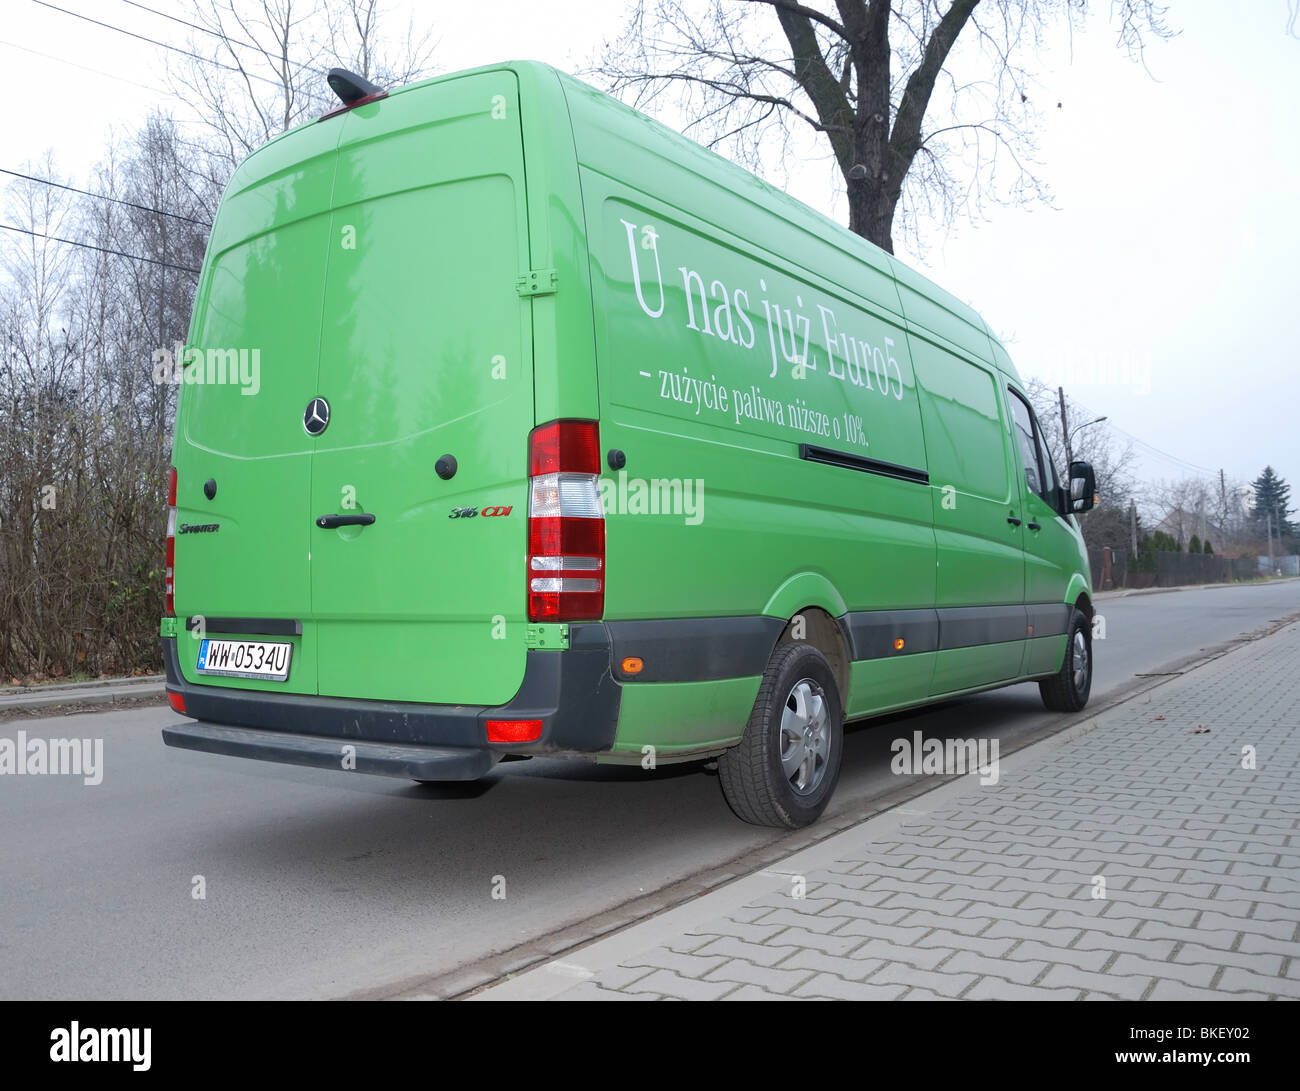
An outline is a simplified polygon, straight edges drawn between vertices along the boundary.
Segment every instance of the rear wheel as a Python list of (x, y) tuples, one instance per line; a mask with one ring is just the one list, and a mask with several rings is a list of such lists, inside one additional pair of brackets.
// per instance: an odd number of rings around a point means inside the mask
[(793, 643), (779, 646), (765, 671), (755, 705), (740, 743), (718, 758), (719, 779), (728, 804), (741, 819), (757, 825), (797, 828), (811, 824), (824, 811), (839, 778), (843, 744), (842, 704), (831, 666), (818, 650), (810, 645)]
[(1059, 672), (1051, 678), (1040, 681), (1039, 686), (1042, 699), (1047, 708), (1055, 711), (1078, 712), (1085, 706), (1089, 698), (1093, 670), (1091, 624), (1086, 614), (1077, 608), (1072, 613), (1064, 659)]

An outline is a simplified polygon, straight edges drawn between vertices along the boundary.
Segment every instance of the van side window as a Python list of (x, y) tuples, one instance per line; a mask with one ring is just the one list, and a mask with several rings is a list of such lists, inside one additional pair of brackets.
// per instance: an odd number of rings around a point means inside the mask
[(1059, 479), (1041, 428), (1035, 420), (1038, 452), (1040, 465), (1044, 472), (1043, 482), (1045, 490), (1043, 497), (1052, 507), (1058, 507), (1055, 499), (1059, 494)]
[(1016, 391), (1009, 389), (1015, 433), (1028, 487), (1032, 492), (1047, 500), (1047, 485), (1039, 456), (1032, 414), (1028, 405)]
[(1015, 480), (1008, 474), (1004, 449), (1004, 416), (999, 410), (998, 382), (988, 371), (918, 338), (911, 346), (925, 432), (926, 453), (932, 481), (954, 486), (957, 492), (1001, 502), (1007, 498), (1009, 488), (1019, 493)]

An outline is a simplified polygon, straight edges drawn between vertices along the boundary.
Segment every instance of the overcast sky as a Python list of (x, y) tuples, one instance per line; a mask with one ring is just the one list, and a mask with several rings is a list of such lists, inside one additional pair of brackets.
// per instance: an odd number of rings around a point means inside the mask
[[(1055, 208), (989, 209), (987, 220), (927, 231), (923, 258), (899, 248), (900, 256), (979, 310), (1003, 339), (1023, 375), (1038, 377), (1141, 442), (1140, 475), (1147, 480), (1219, 473), (1249, 481), (1269, 462), (1300, 492), (1300, 437), (1297, 366), (1300, 361), (1300, 27), (1289, 27), (1288, 0), (1256, 0), (1228, 5), (1209, 0), (1183, 0), (1169, 15), (1180, 36), (1148, 47), (1145, 68), (1128, 60), (1101, 16), (1069, 45), (1063, 32), (1035, 64), (1046, 115), (1040, 138), (1041, 175), (1055, 192)], [(61, 171), (83, 186), (111, 131), (127, 134), (154, 106), (184, 112), (167, 90), (164, 50), (24, 0), (0, 0), (0, 55), (9, 92), (0, 127), (0, 167), (14, 169), (54, 148)], [(435, 23), (437, 69), (448, 71), (510, 58), (532, 57), (571, 71), (583, 66), (622, 23), (623, 5), (615, 0), (496, 0), (480, 5), (392, 0), (400, 24), (409, 12)], [(184, 28), (119, 0), (57, 0), (58, 5), (178, 46), (185, 43)], [(815, 208), (843, 218), (824, 163), (789, 170), (788, 189)], [(147, 6), (184, 17), (183, 0), (149, 0)]]

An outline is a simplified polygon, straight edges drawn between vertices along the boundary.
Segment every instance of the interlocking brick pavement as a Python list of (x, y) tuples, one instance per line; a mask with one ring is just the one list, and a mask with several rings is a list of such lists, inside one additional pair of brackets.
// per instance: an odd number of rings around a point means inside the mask
[(1206, 998), (1300, 998), (1300, 625), (1291, 625), (1097, 716), (1093, 730), (1003, 773), (997, 785), (981, 786), (973, 775), (968, 790), (806, 877), (806, 896), (770, 894), (562, 991), (565, 999)]

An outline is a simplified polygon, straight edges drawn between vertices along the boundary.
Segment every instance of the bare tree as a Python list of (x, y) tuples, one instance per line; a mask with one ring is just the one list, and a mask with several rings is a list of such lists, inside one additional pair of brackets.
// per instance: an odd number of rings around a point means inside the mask
[(19, 678), (158, 668), (157, 619), (161, 612), (165, 490), (176, 396), (175, 384), (157, 379), (154, 353), (185, 341), (201, 264), (220, 193), (237, 163), (263, 142), (335, 104), (323, 78), (329, 64), (343, 64), (391, 86), (416, 78), (430, 59), (429, 37), (410, 24), (395, 35), (380, 32), (387, 19), (378, 0), (338, 0), (327, 9), (307, 0), (193, 0), (193, 20), (167, 16), (189, 25), (192, 58), (172, 76), (204, 123), (201, 135), (187, 138), (173, 118), (154, 114), (129, 138), (108, 146), (85, 195), (64, 188), (54, 159), (25, 166), (22, 172), (54, 184), (18, 178), (4, 185), (4, 222), (16, 228), (0, 252), (0, 673)]
[[(75, 213), (68, 191), (20, 179), (7, 186), (4, 221), (28, 233), (4, 251), (3, 270), (9, 279), (0, 306), (0, 335), (3, 339), (3, 356), (0, 360), (0, 576), (0, 654), (7, 648), (39, 648), (50, 614), (49, 571), (38, 562), (48, 551), (45, 540), (47, 527), (41, 520), (42, 500), (57, 486), (64, 455), (59, 443), (60, 425), (67, 408), (63, 388), (76, 355), (68, 330), (68, 304), (76, 273), (76, 250), (56, 239), (68, 237)], [(26, 164), (23, 173), (59, 180), (59, 173), (51, 153), (40, 164)]]
[(400, 86), (427, 75), (431, 70), (436, 45), (430, 28), (420, 30), (410, 18), (405, 30), (397, 35), (401, 44), (390, 46), (380, 34), (381, 24), (386, 28), (390, 19), (379, 0), (338, 0), (326, 8), (328, 51), (334, 65), (346, 68), (383, 87)]
[(1168, 534), (1177, 542), (1180, 550), (1186, 551), (1194, 535), (1203, 540), (1206, 536), (1212, 537), (1218, 532), (1211, 519), (1219, 500), (1217, 493), (1217, 480), (1213, 488), (1208, 478), (1188, 477), (1179, 480), (1154, 482), (1144, 490), (1145, 506), (1152, 519), (1151, 526)]
[(1223, 475), (1217, 485), (1217, 489), (1213, 488), (1215, 521), (1219, 527), (1222, 540), (1212, 543), (1219, 552), (1239, 553), (1250, 534), (1250, 499), (1252, 491), (1248, 483), (1243, 480)]
[(209, 151), (224, 163), (226, 177), (252, 150), (323, 108), (325, 97), (320, 45), (310, 26), (321, 18), (320, 3), (301, 0), (259, 0), (255, 3), (241, 3), (236, 0), (192, 0), (195, 33), (189, 38), (190, 55), (168, 69), (179, 96), (190, 103), (212, 136)]
[(204, 173), (225, 179), (250, 152), (284, 131), (326, 111), (334, 102), (324, 76), (332, 66), (353, 67), (362, 75), (392, 87), (426, 75), (432, 62), (431, 30), (419, 31), (412, 22), (396, 34), (387, 33), (388, 8), (378, 0), (349, 0), (323, 5), (317, 0), (190, 0), (193, 12), (188, 55), (170, 68), (170, 77), (179, 95), (192, 105), (210, 138), (194, 148), (198, 161), (213, 160)]
[[(155, 116), (130, 140), (110, 148), (94, 175), (92, 196), (22, 178), (6, 186), (4, 220), (37, 233), (4, 248), (0, 284), (0, 641), (0, 670), (13, 678), (157, 667), (156, 624), (160, 613), (166, 476), (176, 388), (153, 382), (152, 353), (184, 339), (207, 233), (200, 199), (176, 165), (182, 154), (171, 120)], [(58, 184), (62, 180), (52, 159), (23, 171)]]
[[(831, 154), (847, 195), (849, 228), (892, 253), (896, 220), (914, 226), (919, 211), (948, 222), (959, 213), (977, 214), (985, 199), (1017, 203), (1050, 198), (1036, 171), (1034, 132), (1039, 117), (1029, 60), (1054, 26), (1068, 34), (1085, 24), (1088, 0), (806, 0), (636, 0), (624, 31), (587, 73), (643, 110), (673, 105), (686, 114), (689, 132), (755, 170), (784, 160), (797, 127), (806, 127)], [(1170, 38), (1164, 6), (1152, 0), (1114, 0), (1111, 7), (1120, 45), (1140, 57), (1146, 37)]]

